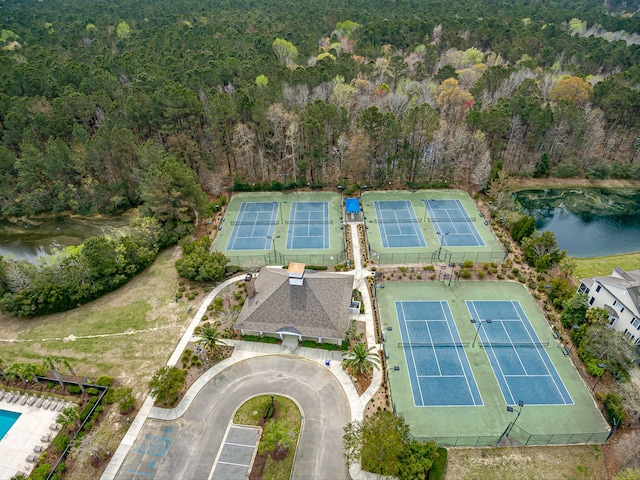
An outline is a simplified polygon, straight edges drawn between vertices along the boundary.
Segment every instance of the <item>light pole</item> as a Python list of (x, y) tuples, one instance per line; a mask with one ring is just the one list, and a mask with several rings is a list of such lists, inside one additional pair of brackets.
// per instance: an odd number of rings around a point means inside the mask
[(443, 241), (445, 236), (449, 234), (449, 232), (440, 232), (436, 231), (436, 233), (439, 237), (440, 247), (439, 245), (438, 254), (438, 260), (440, 260), (441, 253)]
[[(515, 419), (510, 425), (507, 429), (506, 434), (507, 438), (513, 427), (517, 421), (522, 411), (524, 404), (523, 400), (519, 400), (518, 405), (520, 407), (517, 413), (517, 415)], [(508, 412), (512, 412), (514, 411), (514, 407), (510, 406), (506, 406)]]
[(269, 235), (268, 234), (266, 238), (271, 240), (272, 242), (274, 256), (274, 260), (276, 259), (277, 251), (276, 253), (275, 239), (276, 238), (280, 238), (280, 235), (275, 236), (275, 238)]
[(596, 365), (601, 369), (603, 369), (603, 371), (601, 375), (600, 375), (595, 383), (592, 388), (592, 394), (595, 390), (595, 389), (599, 383), (606, 372), (606, 365), (599, 363)]
[(475, 343), (478, 337), (479, 332), (481, 327), (483, 323), (487, 323), (491, 325), (492, 321), (491, 319), (482, 320), (470, 319), (471, 324), (478, 324), (477, 327), (475, 336), (472, 345), (473, 349), (475, 347)]
[(359, 187), (360, 193), (360, 197), (362, 197), (362, 191), (366, 189), (367, 189), (371, 188), (367, 185), (364, 185)]

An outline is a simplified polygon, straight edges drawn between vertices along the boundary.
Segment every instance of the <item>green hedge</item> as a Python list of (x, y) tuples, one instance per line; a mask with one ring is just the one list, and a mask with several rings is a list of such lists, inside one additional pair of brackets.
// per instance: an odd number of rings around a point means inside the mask
[(448, 452), (446, 448), (441, 447), (436, 450), (438, 455), (434, 458), (433, 463), (428, 475), (428, 480), (439, 480), (443, 479), (446, 467), (447, 461)]
[(66, 389), (69, 394), (80, 394), (82, 391), (81, 387), (77, 385), (68, 385)]

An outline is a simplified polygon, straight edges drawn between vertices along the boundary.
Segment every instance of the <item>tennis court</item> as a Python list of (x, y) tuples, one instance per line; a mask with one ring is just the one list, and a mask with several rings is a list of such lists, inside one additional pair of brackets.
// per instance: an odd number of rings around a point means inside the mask
[(233, 230), (227, 246), (227, 250), (266, 250), (270, 249), (274, 230), (276, 224), (279, 205), (277, 202), (243, 202), (240, 208), (237, 218), (233, 223)]
[(425, 247), (426, 243), (422, 233), (411, 202), (407, 200), (394, 200), (390, 201), (375, 201), (374, 204), (377, 220), (379, 225), (383, 248), (407, 247)]
[(542, 343), (518, 301), (467, 301), (466, 305), (472, 318), (483, 321), (477, 324), (479, 338), (482, 343), (507, 405), (517, 405), (521, 399), (528, 405), (572, 405), (573, 401), (546, 350), (551, 342)]
[(293, 202), (291, 208), (287, 238), (286, 249), (328, 249), (330, 245), (329, 234), (329, 207), (328, 202)]
[[(510, 436), (523, 444), (532, 445), (590, 443), (604, 443), (610, 429), (594, 402), (589, 385), (585, 385), (572, 363), (572, 356), (564, 353), (562, 339), (556, 339), (537, 304), (525, 287), (517, 282), (470, 281), (457, 283), (451, 286), (432, 280), (387, 281), (376, 292), (383, 338), (392, 410), (405, 419), (416, 439), (434, 439), (444, 446), (495, 446), (518, 412), (506, 409), (522, 400), (524, 407)], [(508, 348), (497, 346), (506, 342), (506, 333), (511, 335)], [(516, 362), (521, 362), (520, 371), (516, 371)], [(489, 347), (490, 340), (494, 345), (493, 353)], [(511, 334), (517, 330), (521, 332), (519, 336)]]
[(438, 235), (442, 246), (447, 247), (454, 246), (458, 247), (463, 246), (469, 246), (473, 247), (485, 245), (479, 233), (473, 224), (477, 217), (469, 216), (459, 199), (445, 200), (428, 199), (423, 201), (428, 213), (429, 219)]
[(447, 301), (397, 301), (395, 305), (402, 338), (402, 344), (408, 369), (415, 406), (475, 406), (483, 404), (480, 394)]

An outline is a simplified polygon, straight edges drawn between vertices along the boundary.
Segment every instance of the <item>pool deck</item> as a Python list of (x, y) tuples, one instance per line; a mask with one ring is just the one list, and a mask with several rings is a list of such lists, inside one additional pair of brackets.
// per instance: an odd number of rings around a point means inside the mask
[(34, 447), (39, 446), (45, 449), (49, 446), (50, 440), (46, 442), (41, 441), (48, 434), (52, 440), (58, 432), (50, 429), (59, 413), (56, 409), (52, 410), (38, 407), (39, 399), (32, 405), (20, 405), (21, 401), (14, 403), (8, 403), (4, 398), (0, 402), (0, 409), (13, 412), (22, 413), (16, 422), (0, 441), (0, 479), (8, 479), (20, 472), (28, 475), (36, 464), (27, 461), (27, 457), (31, 455), (39, 459), (40, 453), (34, 452)]

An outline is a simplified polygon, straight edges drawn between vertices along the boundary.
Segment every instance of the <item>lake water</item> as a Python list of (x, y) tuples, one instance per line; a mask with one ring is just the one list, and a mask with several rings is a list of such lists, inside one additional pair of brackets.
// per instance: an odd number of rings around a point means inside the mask
[(560, 249), (566, 249), (569, 255), (576, 257), (591, 257), (636, 252), (640, 251), (640, 190), (632, 189), (550, 189), (546, 190), (530, 190), (517, 192), (516, 197), (527, 213), (536, 218), (536, 228), (541, 231), (554, 231)]
[(49, 254), (57, 248), (61, 248), (82, 243), (87, 237), (113, 234), (130, 223), (131, 215), (125, 215), (120, 217), (104, 217), (49, 219), (29, 219), (16, 222), (0, 222), (0, 256), (36, 261), (40, 256)]

